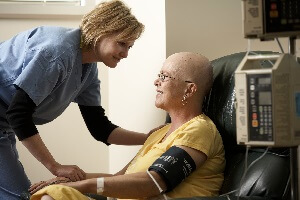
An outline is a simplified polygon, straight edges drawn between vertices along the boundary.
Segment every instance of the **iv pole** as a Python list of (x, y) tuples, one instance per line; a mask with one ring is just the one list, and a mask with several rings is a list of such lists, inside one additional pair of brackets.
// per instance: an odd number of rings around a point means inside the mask
[[(291, 185), (291, 199), (294, 200), (298, 200), (299, 198), (299, 191), (298, 186), (299, 188), (298, 179), (298, 146), (294, 146), (296, 147), (290, 147), (290, 167)], [(296, 54), (296, 37), (289, 37), (289, 54), (290, 54), (296, 57), (294, 58), (297, 59)]]

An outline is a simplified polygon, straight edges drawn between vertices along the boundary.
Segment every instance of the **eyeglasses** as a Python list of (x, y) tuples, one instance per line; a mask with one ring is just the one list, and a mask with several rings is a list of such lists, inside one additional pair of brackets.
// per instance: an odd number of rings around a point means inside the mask
[[(176, 80), (176, 78), (166, 75), (162, 73), (159, 73), (158, 75), (158, 79), (163, 82), (164, 82), (168, 81), (172, 79)], [(185, 81), (183, 82), (192, 83), (191, 81), (190, 81)]]

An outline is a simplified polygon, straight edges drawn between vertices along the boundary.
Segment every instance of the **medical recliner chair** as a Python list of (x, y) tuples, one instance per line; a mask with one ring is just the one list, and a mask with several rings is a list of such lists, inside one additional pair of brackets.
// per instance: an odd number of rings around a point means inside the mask
[[(235, 84), (234, 72), (246, 53), (236, 53), (212, 61), (214, 76), (214, 83), (211, 91), (205, 101), (203, 109), (204, 113), (214, 121), (222, 137), (225, 149), (226, 165), (224, 176), (224, 182), (220, 192), (220, 196), (216, 197), (203, 197), (183, 198), (181, 199), (208, 200), (216, 199), (232, 200), (236, 199), (245, 200), (275, 199), (286, 200), (291, 198), (290, 191), (290, 160), (289, 148), (270, 148), (265, 155), (251, 166), (244, 175), (246, 162), (248, 167), (254, 161), (264, 154), (266, 148), (250, 148), (246, 155), (246, 146), (237, 145), (236, 138), (236, 120), (234, 103), (235, 99), (235, 92), (234, 88)], [(261, 65), (270, 65), (270, 62), (261, 62)], [(264, 54), (269, 52), (254, 52)], [(245, 159), (247, 156), (247, 162)]]

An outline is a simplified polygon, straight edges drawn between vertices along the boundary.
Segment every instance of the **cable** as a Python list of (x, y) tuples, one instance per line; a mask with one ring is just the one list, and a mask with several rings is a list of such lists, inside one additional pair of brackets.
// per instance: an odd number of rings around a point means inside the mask
[(281, 51), (281, 53), (284, 53), (284, 51), (280, 42), (278, 38), (275, 38), (275, 39), (277, 42)]
[(247, 41), (247, 51), (246, 56), (248, 56), (248, 55), (251, 51), (251, 41), (249, 38)]
[[(285, 157), (283, 158), (291, 156), (290, 155), (289, 150), (287, 149), (285, 150), (279, 154), (280, 153), (274, 153), (276, 152), (269, 151), (268, 154), (270, 154), (280, 157)], [(250, 151), (255, 152), (263, 152), (258, 150), (253, 149)], [(284, 153), (289, 152), (286, 154)]]
[(218, 195), (221, 197), (226, 196), (230, 194), (234, 193), (238, 191), (238, 189), (234, 189), (236, 190), (233, 190), (229, 192), (225, 193), (221, 195)]
[[(164, 192), (155, 179), (151, 174), (148, 169), (147, 172), (147, 173), (153, 181), (159, 190), (160, 193), (163, 193)], [(162, 194), (165, 200), (168, 200), (167, 196), (164, 194)]]
[(265, 156), (269, 149), (269, 147), (267, 147), (267, 148), (262, 155), (252, 162), (249, 166), (248, 168), (248, 154), (250, 147), (251, 146), (247, 146), (246, 148), (245, 161), (245, 167), (244, 172), (240, 181), (239, 188), (223, 194), (219, 196), (221, 197), (226, 196), (228, 199), (228, 195), (238, 191), (238, 196), (237, 200), (239, 200), (242, 184), (243, 181), (246, 175), (248, 170), (257, 162)]
[(291, 176), (289, 176), (285, 189), (283, 194), (282, 196), (283, 198), (288, 190), (288, 186), (289, 188)]
[(244, 172), (240, 181), (238, 191), (238, 196), (237, 200), (239, 200), (240, 194), (241, 192), (242, 182), (244, 179), (248, 170), (248, 163), (247, 165), (248, 161), (248, 154), (250, 147), (248, 144), (246, 147), (245, 163), (245, 167)]
[[(240, 181), (238, 196), (237, 200), (239, 200), (239, 198), (241, 194), (240, 195), (241, 191), (242, 183), (246, 175), (248, 170), (256, 163), (265, 156), (269, 149), (269, 147), (267, 147), (264, 153), (250, 164), (249, 167), (245, 166), (244, 174), (243, 175)], [(245, 163), (247, 163), (248, 151), (250, 147), (248, 146), (247, 146), (245, 159)]]
[[(251, 51), (250, 50), (249, 55), (251, 53), (252, 54), (257, 55), (261, 55), (263, 54), (259, 54), (255, 52)], [(273, 67), (274, 63), (270, 60), (267, 60)], [(264, 61), (263, 60), (263, 62), (264, 62)]]
[[(245, 56), (248, 56), (250, 54), (259, 55), (259, 54), (252, 51), (251, 50), (251, 39), (248, 39), (247, 42), (247, 51)], [(267, 60), (273, 67), (274, 63), (271, 62), (271, 60)], [(277, 39), (280, 46), (282, 49), (282, 47), (278, 39)], [(282, 50), (283, 52), (283, 49)]]

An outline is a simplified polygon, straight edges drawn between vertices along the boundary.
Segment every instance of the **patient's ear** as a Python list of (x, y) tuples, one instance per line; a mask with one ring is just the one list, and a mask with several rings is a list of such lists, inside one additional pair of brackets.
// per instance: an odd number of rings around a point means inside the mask
[(187, 97), (191, 97), (192, 96), (196, 93), (198, 88), (196, 84), (194, 83), (186, 83), (188, 84), (186, 89), (185, 94)]

